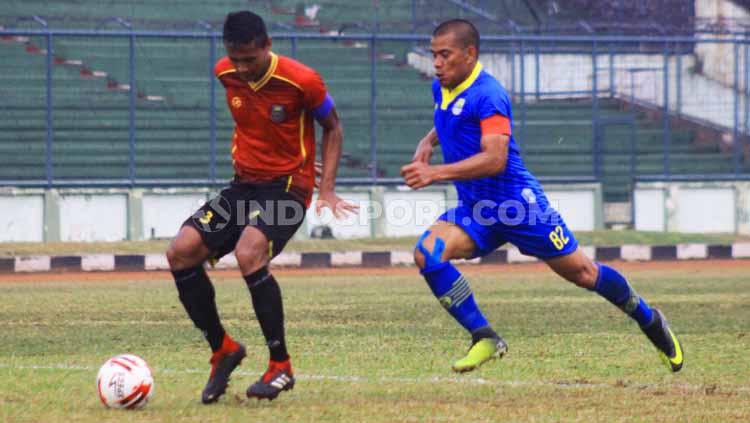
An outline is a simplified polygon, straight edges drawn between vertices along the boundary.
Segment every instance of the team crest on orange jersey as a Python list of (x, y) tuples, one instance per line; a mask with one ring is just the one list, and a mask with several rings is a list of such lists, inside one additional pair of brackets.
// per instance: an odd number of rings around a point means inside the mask
[(231, 101), (231, 103), (232, 107), (237, 109), (238, 108), (242, 107), (242, 99), (239, 97), (233, 97)]
[(270, 116), (271, 120), (275, 123), (280, 123), (284, 121), (286, 117), (286, 113), (284, 107), (281, 105), (272, 105), (271, 108), (270, 112)]

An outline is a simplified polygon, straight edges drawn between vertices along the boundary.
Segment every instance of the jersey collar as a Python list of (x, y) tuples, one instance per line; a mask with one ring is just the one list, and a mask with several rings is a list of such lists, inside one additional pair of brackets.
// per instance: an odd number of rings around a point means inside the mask
[(248, 82), (249, 87), (255, 91), (259, 90), (270, 80), (276, 69), (278, 64), (278, 56), (272, 52), (270, 52), (271, 58), (271, 62), (268, 69), (264, 75), (256, 82), (252, 81)]
[(447, 110), (450, 103), (467, 89), (475, 82), (483, 68), (480, 62), (477, 61), (471, 73), (466, 80), (462, 82), (452, 90), (442, 87), (441, 88), (441, 101), (440, 110)]

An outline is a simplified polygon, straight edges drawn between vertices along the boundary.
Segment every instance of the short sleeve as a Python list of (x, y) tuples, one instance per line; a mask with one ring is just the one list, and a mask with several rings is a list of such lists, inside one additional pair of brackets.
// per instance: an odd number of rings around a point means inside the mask
[(477, 111), (476, 109), (477, 116), (480, 121), (496, 115), (500, 115), (510, 119), (510, 103), (508, 97), (500, 90), (490, 90), (492, 91), (485, 92), (480, 95), (477, 104)]
[(223, 57), (215, 63), (214, 72), (215, 76), (218, 78), (225, 74), (230, 73), (235, 71), (234, 66), (228, 57)]
[(303, 90), (304, 94), (304, 106), (306, 110), (314, 111), (323, 104), (327, 97), (327, 89), (321, 76), (316, 71), (311, 71), (304, 80)]

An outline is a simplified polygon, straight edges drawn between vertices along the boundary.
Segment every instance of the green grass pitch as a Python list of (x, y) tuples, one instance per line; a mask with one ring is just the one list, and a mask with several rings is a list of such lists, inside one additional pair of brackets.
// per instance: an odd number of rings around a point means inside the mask
[[(451, 373), (450, 364), (468, 348), (468, 338), (440, 307), (415, 271), (279, 272), (286, 308), (288, 344), (299, 380), (294, 390), (269, 403), (246, 400), (244, 391), (264, 370), (268, 359), (244, 284), (238, 276), (215, 276), (218, 305), (228, 331), (248, 346), (248, 357), (233, 377), (227, 394), (217, 405), (203, 406), (199, 395), (208, 374), (209, 349), (182, 309), (172, 282), (165, 273), (152, 274), (143, 280), (122, 280), (104, 275), (94, 282), (72, 273), (67, 281), (50, 281), (40, 274), (35, 282), (0, 281), (0, 422), (107, 421), (276, 421), (280, 422), (313, 421), (369, 422), (434, 421), (478, 422), (483, 421), (750, 421), (750, 283), (747, 266), (707, 264), (627, 265), (624, 270), (643, 297), (663, 309), (685, 346), (686, 362), (683, 372), (671, 375), (635, 324), (598, 296), (563, 282), (537, 265), (466, 268), (481, 307), (510, 345), (509, 355), (465, 376)], [(141, 411), (106, 410), (98, 401), (94, 384), (98, 367), (112, 355), (127, 352), (143, 356), (154, 370), (156, 392), (150, 403)]]

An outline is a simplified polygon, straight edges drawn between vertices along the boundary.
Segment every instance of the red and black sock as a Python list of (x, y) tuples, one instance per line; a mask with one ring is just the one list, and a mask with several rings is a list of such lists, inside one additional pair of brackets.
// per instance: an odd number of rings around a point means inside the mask
[(266, 266), (251, 274), (244, 277), (250, 292), (255, 313), (270, 351), (271, 361), (283, 361), (289, 358), (285, 343), (284, 324), (284, 318), (281, 291), (278, 283)]
[(215, 301), (215, 290), (202, 265), (191, 268), (172, 272), (179, 295), (179, 299), (196, 327), (200, 329), (214, 352), (220, 349), (224, 338), (225, 331), (220, 321)]

